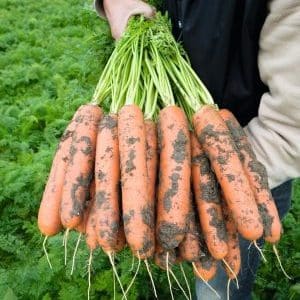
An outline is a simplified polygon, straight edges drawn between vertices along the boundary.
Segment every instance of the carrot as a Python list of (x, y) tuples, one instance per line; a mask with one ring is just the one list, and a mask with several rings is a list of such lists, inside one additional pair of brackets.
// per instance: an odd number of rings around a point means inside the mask
[(263, 228), (258, 210), (253, 193), (248, 180), (245, 174), (237, 152), (236, 147), (227, 126), (216, 109), (210, 105), (206, 105), (193, 116), (193, 123), (197, 137), (211, 163), (211, 166), (215, 173), (221, 187), (230, 210), (231, 210), (239, 232), (245, 239), (252, 240), (256, 240), (262, 236), (263, 232)]
[(189, 210), (190, 180), (191, 175), (190, 160), (190, 139), (187, 120), (183, 111), (178, 106), (169, 106), (160, 111), (158, 126), (158, 133), (160, 153), (159, 180), (157, 211), (157, 222), (156, 227), (157, 241), (164, 249), (169, 250), (176, 248), (183, 239), (187, 228), (187, 218)]
[(114, 247), (114, 251), (116, 252), (119, 252), (123, 250), (126, 244), (126, 240), (124, 231), (124, 227), (123, 224), (120, 224), (119, 229), (117, 235), (117, 239), (116, 243)]
[(63, 226), (69, 229), (73, 229), (75, 227), (81, 222), (83, 215), (85, 202), (88, 198), (89, 194), (88, 190), (93, 176), (95, 153), (97, 127), (102, 115), (102, 111), (97, 105), (83, 105), (82, 112), (73, 135), (70, 151), (70, 161), (67, 168), (61, 203), (61, 219)]
[(268, 178), (266, 169), (263, 164), (258, 161), (244, 131), (232, 113), (227, 109), (220, 110), (220, 114), (229, 129), (239, 153), (242, 164), (246, 175), (250, 183), (258, 208), (264, 227), (264, 236), (265, 240), (271, 243), (277, 243), (280, 239), (282, 228), (280, 218), (268, 184)]
[(187, 231), (185, 236), (183, 240), (179, 245), (179, 257), (183, 260), (189, 261), (191, 262), (199, 260), (200, 255), (201, 255), (200, 247), (199, 234), (200, 236), (199, 228), (199, 224), (196, 222), (200, 220), (196, 220), (195, 211), (193, 205), (193, 196), (192, 192), (190, 196), (189, 211), (188, 218)]
[(154, 246), (155, 242), (154, 233), (154, 213), (153, 208), (149, 203), (149, 198), (147, 184), (148, 183), (146, 159), (146, 148), (145, 129), (144, 125), (143, 114), (139, 107), (135, 105), (126, 105), (119, 111), (118, 124), (118, 130), (121, 170), (122, 194), (122, 204), (124, 229), (127, 242), (135, 256), (139, 257), (139, 259), (144, 259), (152, 256), (154, 252)]
[(197, 262), (192, 262), (194, 273), (197, 277), (205, 281), (208, 281), (212, 279), (215, 275), (217, 271), (217, 262), (211, 255), (205, 242), (203, 233), (202, 232), (201, 225), (200, 227), (200, 231), (199, 238), (200, 244), (201, 254)]
[(217, 181), (214, 174), (211, 169), (209, 161), (197, 139), (194, 133), (191, 133), (192, 157), (192, 180), (198, 214), (205, 240), (210, 254), (217, 260), (222, 259), (225, 257), (228, 251), (227, 242), (227, 236), (223, 219)]
[(161, 247), (160, 245), (156, 244), (155, 252), (154, 256), (154, 260), (155, 264), (161, 268), (161, 269), (166, 270), (166, 257), (168, 251), (168, 257), (169, 264), (175, 264), (177, 261), (176, 253), (175, 249), (167, 250)]
[(225, 201), (223, 199), (222, 204), (222, 210), (225, 222), (227, 234), (228, 236), (228, 252), (224, 259), (229, 266), (230, 266), (231, 270), (230, 271), (226, 265), (225, 264), (225, 269), (227, 274), (230, 279), (236, 278), (240, 270), (241, 263), (241, 259), (239, 241), (237, 227)]
[(93, 180), (90, 186), (90, 204), (88, 207), (86, 225), (86, 241), (88, 248), (92, 251), (97, 248), (98, 244), (97, 242), (96, 227), (97, 212), (96, 208), (95, 181)]
[(208, 281), (212, 279), (216, 275), (217, 269), (217, 262), (208, 252), (204, 252), (203, 256), (200, 256), (200, 258), (198, 261), (194, 262), (193, 263), (194, 274), (199, 278), (205, 281)]
[(89, 213), (91, 202), (92, 201), (88, 200), (85, 203), (84, 207), (84, 211), (82, 220), (80, 222), (74, 229), (76, 231), (82, 234), (85, 234), (86, 232), (86, 227), (87, 221), (89, 214)]
[(115, 114), (110, 114), (105, 116), (104, 116), (99, 125), (98, 130), (96, 152), (95, 171), (96, 193), (96, 200), (97, 218), (96, 227), (97, 239), (100, 246), (105, 252), (112, 252), (115, 247), (116, 246), (120, 222), (119, 195), (120, 168), (119, 159), (119, 148), (117, 126), (117, 122), (118, 116)]
[(50, 172), (46, 186), (43, 195), (39, 210), (38, 217), (38, 225), (40, 230), (43, 235), (48, 236), (52, 236), (56, 234), (61, 230), (62, 226), (60, 216), (60, 207), (62, 194), (65, 175), (68, 163), (70, 158), (69, 153), (73, 132), (74, 132), (78, 119), (82, 114), (82, 105), (76, 112), (69, 124), (65, 130), (61, 138), (55, 154)]
[(150, 204), (152, 205), (154, 210), (155, 205), (156, 193), (156, 182), (157, 174), (158, 160), (157, 137), (157, 130), (156, 125), (153, 121), (149, 120), (145, 120), (146, 142), (146, 159), (148, 179), (148, 191)]

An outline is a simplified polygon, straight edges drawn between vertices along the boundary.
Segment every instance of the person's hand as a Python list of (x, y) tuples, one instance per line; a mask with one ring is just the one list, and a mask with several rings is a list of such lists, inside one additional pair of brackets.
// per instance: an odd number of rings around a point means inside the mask
[(106, 16), (110, 25), (112, 35), (115, 39), (119, 39), (122, 35), (127, 25), (129, 18), (134, 15), (143, 15), (147, 18), (153, 17), (155, 13), (155, 9), (148, 4), (142, 1), (138, 0), (104, 0), (103, 5)]

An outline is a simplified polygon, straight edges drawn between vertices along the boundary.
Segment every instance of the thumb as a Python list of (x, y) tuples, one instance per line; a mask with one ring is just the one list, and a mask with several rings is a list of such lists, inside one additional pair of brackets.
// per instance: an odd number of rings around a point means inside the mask
[(113, 21), (111, 28), (111, 31), (113, 38), (117, 40), (120, 39), (125, 30), (130, 17), (134, 15), (142, 15), (146, 17), (147, 18), (151, 18), (155, 15), (156, 11), (155, 8), (143, 2), (139, 2), (138, 5), (136, 4), (131, 7), (129, 7), (125, 14), (117, 20), (116, 19), (114, 23)]

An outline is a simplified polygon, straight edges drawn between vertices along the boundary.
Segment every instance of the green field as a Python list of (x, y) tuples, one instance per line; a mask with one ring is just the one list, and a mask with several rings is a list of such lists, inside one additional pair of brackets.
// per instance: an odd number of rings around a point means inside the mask
[[(71, 258), (77, 236), (72, 232), (69, 244), (69, 253), (68, 266), (64, 266), (62, 239), (61, 235), (49, 239), (47, 247), (53, 266), (53, 272), (49, 268), (42, 250), (43, 238), (37, 229), (36, 218), (40, 200), (57, 142), (77, 106), (90, 100), (98, 79), (113, 47), (113, 43), (106, 22), (98, 18), (92, 9), (91, 1), (76, 0), (68, 1), (0, 0), (0, 138), (0, 299), (85, 299), (87, 290), (87, 261), (89, 253), (83, 241), (80, 245), (74, 275), (70, 276)], [(260, 268), (253, 295), (257, 299), (300, 299), (300, 181), (294, 181), (293, 208), (284, 220), (284, 235), (278, 247), (284, 266), (293, 279), (289, 281), (281, 274), (270, 247), (264, 251), (269, 262)], [(113, 299), (113, 289), (112, 272), (108, 259), (100, 250), (94, 253), (91, 295), (93, 299)], [(130, 293), (129, 299), (152, 299), (151, 288), (144, 265)], [(132, 262), (129, 252), (126, 251), (117, 256), (116, 262), (123, 284), (127, 286), (134, 272), (129, 272)], [(153, 271), (161, 299), (169, 299), (166, 275), (154, 267)], [(193, 277), (189, 267), (185, 266), (192, 285)], [(174, 290), (177, 299), (182, 299), (181, 292)]]

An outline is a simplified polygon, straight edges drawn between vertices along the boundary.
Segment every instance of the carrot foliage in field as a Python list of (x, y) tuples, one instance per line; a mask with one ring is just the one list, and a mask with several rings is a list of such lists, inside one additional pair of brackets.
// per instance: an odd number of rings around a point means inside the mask
[[(14, 296), (23, 299), (82, 299), (86, 297), (87, 281), (86, 268), (88, 256), (88, 251), (83, 241), (79, 248), (74, 275), (70, 277), (71, 261), (64, 267), (63, 257), (62, 234), (48, 240), (49, 255), (54, 269), (50, 270), (42, 250), (42, 237), (38, 231), (36, 221), (37, 211), (51, 163), (58, 140), (77, 107), (90, 99), (101, 72), (113, 48), (113, 44), (107, 24), (98, 18), (92, 9), (91, 2), (82, 0), (64, 1), (3, 0), (0, 4), (0, 100), (0, 233), (0, 298), (14, 299)], [(300, 231), (299, 227), (300, 205), (300, 183), (295, 183), (294, 208), (287, 217), (285, 223), (285, 231), (279, 249), (287, 270), (295, 279), (290, 282), (286, 281), (274, 263), (275, 259), (269, 259), (268, 265), (261, 268), (255, 291), (258, 298), (263, 299), (275, 295), (282, 300), (288, 294), (297, 299), (300, 285), (296, 285), (300, 260)], [(99, 251), (94, 254), (91, 295), (103, 299), (111, 299), (113, 294), (112, 274), (111, 267), (106, 255)], [(143, 268), (130, 292), (130, 299), (145, 298), (152, 298), (152, 291), (145, 268)], [(123, 283), (128, 285), (133, 275), (135, 268), (130, 272), (132, 260), (127, 250), (116, 258), (116, 263)], [(159, 294), (162, 299), (168, 299), (167, 277), (154, 267), (153, 271)], [(69, 243), (69, 258), (75, 246), (77, 235), (72, 232)], [(176, 299), (180, 299), (180, 292), (174, 291)], [(179, 272), (177, 277), (184, 282)], [(273, 254), (268, 252), (267, 257)], [(189, 272), (192, 284), (192, 276)], [(149, 285), (147, 290), (145, 284)]]

